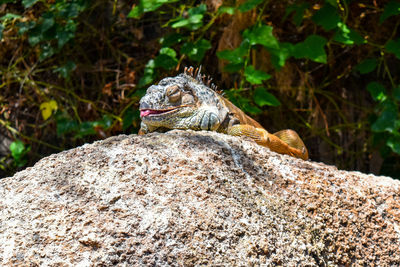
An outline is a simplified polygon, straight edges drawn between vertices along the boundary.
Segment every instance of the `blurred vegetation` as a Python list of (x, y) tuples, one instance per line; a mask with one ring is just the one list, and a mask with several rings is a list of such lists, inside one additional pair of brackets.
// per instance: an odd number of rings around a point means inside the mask
[(204, 73), (212, 76), (214, 81), (229, 99), (272, 132), (287, 128), (295, 129), (307, 144), (312, 159), (335, 165), (341, 169), (356, 170), (400, 178), (400, 36), (400, 1), (374, 1), (329, 0), (321, 1), (283, 0), (199, 1), (156, 0), (126, 1), (52, 0), (0, 0), (0, 177), (8, 176), (47, 155), (120, 133), (137, 133), (140, 123), (138, 102), (148, 86), (166, 76), (173, 76), (182, 71), (184, 66), (202, 66)]

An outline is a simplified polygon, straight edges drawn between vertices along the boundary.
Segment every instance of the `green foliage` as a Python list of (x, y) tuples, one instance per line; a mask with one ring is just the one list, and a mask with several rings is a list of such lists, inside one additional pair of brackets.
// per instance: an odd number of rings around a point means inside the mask
[(254, 67), (250, 65), (245, 68), (244, 73), (246, 79), (249, 83), (254, 84), (261, 84), (263, 81), (268, 79), (272, 76), (262, 71), (254, 69)]
[(207, 50), (208, 50), (212, 47), (210, 42), (205, 39), (201, 39), (195, 43), (189, 42), (184, 43), (180, 51), (181, 54), (186, 54), (189, 58), (190, 59), (197, 62), (200, 62), (203, 58)]
[(26, 145), (20, 140), (16, 140), (10, 144), (10, 148), (11, 154), (14, 159), (14, 161), (17, 166), (17, 167), (21, 167), (25, 165), (27, 161), (27, 159), (26, 157), (31, 148), (30, 146)]
[(134, 18), (138, 19), (143, 13), (154, 11), (161, 7), (162, 5), (176, 2), (179, 0), (140, 0), (139, 5), (135, 5), (129, 13), (128, 16), (130, 18)]
[(200, 28), (203, 24), (202, 20), (207, 9), (205, 4), (199, 4), (201, 5), (188, 9), (187, 14), (188, 15), (183, 16), (183, 15), (175, 19), (173, 19), (169, 22), (172, 28), (179, 28), (184, 27), (190, 30), (196, 30)]
[[(32, 46), (40, 46), (40, 58), (41, 61), (52, 56), (57, 53), (59, 53), (66, 43), (70, 41), (75, 37), (75, 33), (77, 26), (76, 18), (87, 7), (87, 0), (73, 0), (71, 1), (63, 0), (61, 1), (57, 1), (49, 7), (47, 11), (42, 14), (37, 20), (33, 20), (23, 21), (17, 24), (19, 30), (19, 34), (22, 35), (27, 34), (29, 44)], [(38, 1), (34, 0), (24, 0), (23, 4), (25, 8), (30, 8)]]
[(277, 106), (281, 105), (281, 104), (277, 98), (273, 95), (270, 93), (266, 91), (268, 90), (264, 87), (259, 87), (255, 89), (254, 96), (254, 101), (257, 105), (261, 107), (268, 106)]
[(311, 35), (307, 37), (305, 41), (294, 45), (292, 53), (293, 56), (298, 59), (303, 58), (309, 59), (316, 62), (321, 63), (327, 63), (327, 56), (324, 47), (326, 45), (327, 41), (325, 38), (318, 35)]
[(376, 58), (366, 58), (356, 66), (355, 65), (355, 70), (359, 71), (360, 74), (366, 74), (371, 72), (376, 69), (378, 63)]
[(390, 17), (393, 16), (400, 14), (400, 4), (399, 2), (395, 0), (391, 0), (390, 2), (386, 4), (383, 12), (380, 17), (379, 22), (381, 23)]

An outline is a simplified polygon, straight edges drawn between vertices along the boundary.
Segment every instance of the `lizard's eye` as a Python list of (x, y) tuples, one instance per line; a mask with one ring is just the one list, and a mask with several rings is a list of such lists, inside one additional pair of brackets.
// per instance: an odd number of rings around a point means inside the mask
[(168, 87), (166, 91), (166, 95), (171, 102), (175, 102), (179, 100), (181, 97), (181, 92), (178, 85), (175, 85)]

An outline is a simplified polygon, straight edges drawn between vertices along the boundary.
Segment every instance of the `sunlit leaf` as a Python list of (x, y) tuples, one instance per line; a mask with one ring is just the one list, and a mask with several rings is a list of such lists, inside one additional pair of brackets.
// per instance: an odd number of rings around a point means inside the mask
[(183, 45), (180, 51), (182, 54), (186, 54), (191, 59), (198, 62), (202, 60), (206, 51), (211, 48), (211, 43), (207, 40), (205, 39), (201, 39), (195, 43), (187, 42)]
[(371, 95), (374, 100), (382, 101), (386, 99), (386, 91), (385, 87), (381, 84), (377, 82), (370, 82), (367, 86), (367, 90), (369, 91)]
[(264, 46), (268, 48), (279, 49), (279, 44), (277, 40), (272, 33), (273, 29), (271, 26), (263, 25), (259, 25), (261, 26), (256, 26), (249, 29), (246, 29), (243, 33), (243, 37), (248, 39), (250, 43), (250, 45), (254, 45), (259, 44)]
[(167, 70), (174, 68), (177, 65), (178, 61), (176, 57), (176, 51), (171, 48), (165, 47), (160, 49), (160, 54), (155, 58), (154, 62), (156, 67), (161, 67)]
[(242, 58), (247, 55), (249, 51), (249, 44), (248, 40), (244, 40), (241, 44), (240, 46), (233, 50), (225, 50), (217, 52), (217, 54), (218, 58), (227, 60), (234, 64), (243, 63), (244, 59)]
[(10, 144), (10, 150), (12, 155), (14, 159), (19, 160), (25, 149), (25, 147), (24, 143), (20, 140), (16, 140)]
[(235, 9), (234, 7), (226, 6), (220, 6), (218, 9), (218, 14), (222, 14), (227, 13), (225, 14), (233, 15), (235, 13)]
[(56, 111), (58, 108), (57, 102), (54, 100), (50, 100), (52, 101), (44, 102), (40, 105), (40, 109), (42, 114), (43, 119), (46, 120), (53, 114), (53, 111)]
[(202, 26), (202, 20), (207, 8), (205, 4), (200, 4), (200, 5), (189, 9), (187, 12), (187, 16), (183, 17), (180, 17), (176, 19), (171, 20), (173, 23), (171, 25), (172, 28), (178, 28), (185, 27), (191, 30), (196, 30)]
[(21, 167), (25, 165), (27, 161), (27, 160), (25, 157), (25, 155), (29, 152), (31, 147), (30, 146), (26, 146), (21, 140), (17, 140), (11, 143), (9, 148), (11, 152), (12, 157), (13, 157), (15, 162), (18, 167)]
[(177, 2), (179, 0), (140, 0), (139, 4), (134, 6), (127, 16), (129, 18), (138, 18), (144, 13), (154, 11), (161, 7), (163, 5), (169, 3)]
[(338, 22), (338, 27), (335, 34), (333, 39), (344, 44), (351, 45), (356, 44), (358, 45), (366, 42), (364, 38), (359, 34), (355, 31), (347, 27), (348, 26), (341, 22)]
[(252, 65), (245, 67), (245, 71), (244, 73), (246, 80), (252, 84), (261, 84), (262, 82), (263, 81), (268, 79), (272, 76), (268, 74), (263, 71), (259, 70), (256, 70)]
[(260, 87), (256, 88), (253, 96), (254, 102), (261, 107), (266, 106), (277, 106), (281, 105), (280, 101), (273, 95), (271, 93), (267, 92), (267, 89), (263, 87)]

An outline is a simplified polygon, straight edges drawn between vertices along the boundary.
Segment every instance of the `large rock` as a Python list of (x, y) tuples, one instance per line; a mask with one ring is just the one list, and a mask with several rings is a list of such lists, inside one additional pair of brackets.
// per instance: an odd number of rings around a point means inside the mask
[(44, 158), (33, 167), (0, 181), (0, 264), (11, 266), (105, 266), (114, 265), (127, 266), (150, 265), (155, 266), (196, 265), (243, 266), (264, 264), (289, 266), (372, 265), (387, 266), (400, 265), (400, 183), (388, 177), (378, 177), (355, 172), (338, 171), (335, 167), (276, 154), (249, 141), (217, 133), (184, 131), (172, 131), (165, 134), (156, 133), (143, 136), (117, 136)]

